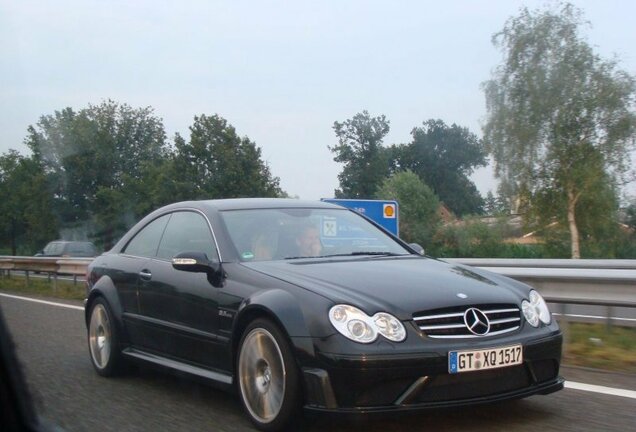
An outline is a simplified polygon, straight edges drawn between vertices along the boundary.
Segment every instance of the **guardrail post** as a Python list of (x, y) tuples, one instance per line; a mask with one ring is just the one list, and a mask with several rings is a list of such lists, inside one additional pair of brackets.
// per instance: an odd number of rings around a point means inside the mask
[(614, 310), (615, 309), (611, 306), (607, 306), (606, 309), (606, 330), (608, 333), (611, 332), (612, 324), (612, 317)]
[(26, 281), (26, 286), (29, 287), (30, 278), (29, 275), (29, 271), (27, 270), (25, 271)]
[(560, 303), (560, 310), (561, 318), (559, 322), (563, 337), (563, 342), (565, 346), (570, 342), (569, 333), (570, 333), (567, 313), (568, 305), (565, 303)]
[(58, 288), (58, 277), (57, 273), (54, 273), (53, 280), (54, 278), (54, 293), (57, 294)]

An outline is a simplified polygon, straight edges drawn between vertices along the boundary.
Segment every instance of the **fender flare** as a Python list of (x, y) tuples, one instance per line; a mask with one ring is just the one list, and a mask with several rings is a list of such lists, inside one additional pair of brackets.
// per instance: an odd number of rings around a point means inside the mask
[(104, 298), (111, 310), (121, 341), (127, 341), (122, 315), (123, 311), (116, 288), (110, 277), (106, 276), (102, 276), (95, 284), (90, 291), (85, 304), (85, 323), (88, 329), (90, 317), (90, 312), (93, 304), (96, 298), (100, 297)]
[(313, 357), (314, 351), (312, 337), (306, 322), (304, 313), (298, 300), (290, 293), (281, 289), (276, 288), (259, 292), (244, 300), (238, 309), (236, 318), (233, 323), (232, 332), (233, 337), (232, 348), (233, 364), (243, 331), (250, 321), (259, 317), (267, 317), (276, 323), (288, 337), (289, 342), (298, 356), (308, 355)]

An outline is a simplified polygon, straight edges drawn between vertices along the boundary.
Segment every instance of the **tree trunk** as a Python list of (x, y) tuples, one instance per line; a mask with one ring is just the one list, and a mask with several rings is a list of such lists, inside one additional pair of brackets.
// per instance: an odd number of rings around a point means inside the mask
[(569, 190), (568, 191), (567, 216), (569, 228), (571, 236), (571, 259), (580, 259), (580, 243), (578, 227), (577, 227), (575, 215), (575, 210), (576, 204), (580, 195), (575, 195), (573, 191)]
[(13, 218), (11, 221), (11, 245), (12, 255), (15, 256), (17, 255), (17, 235), (16, 231), (17, 231), (15, 218), (14, 220)]

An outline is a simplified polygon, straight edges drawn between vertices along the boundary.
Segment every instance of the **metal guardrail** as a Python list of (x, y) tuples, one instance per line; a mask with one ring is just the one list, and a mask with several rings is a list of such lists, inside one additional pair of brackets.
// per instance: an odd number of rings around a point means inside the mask
[[(615, 308), (636, 308), (636, 260), (613, 260), (521, 259), (473, 259), (459, 258), (444, 260), (453, 263), (458, 263), (477, 267), (519, 280), (532, 286), (538, 290), (547, 302), (556, 305), (562, 329), (567, 340), (568, 332), (569, 311), (576, 305), (603, 307), (605, 320), (608, 330), (612, 325)], [(633, 319), (624, 322), (633, 325)]]
[(66, 257), (62, 258), (56, 257), (35, 257), (13, 256), (0, 256), (0, 270), (8, 272), (12, 270), (27, 271), (47, 273), (67, 274), (74, 275), (85, 275), (88, 265), (92, 262), (93, 258), (74, 258)]
[[(604, 306), (608, 308), (619, 307), (636, 308), (636, 260), (589, 260), (545, 259), (476, 259), (459, 258), (444, 260), (450, 263), (458, 263), (477, 267), (513, 278), (529, 284), (536, 288), (549, 303), (579, 305)], [(37, 257), (0, 256), (0, 272), (9, 274), (13, 270), (25, 271), (28, 280), (29, 272), (42, 272), (53, 276), (56, 283), (58, 274), (73, 275), (76, 282), (78, 276), (84, 276), (92, 258), (59, 258)]]
[(54, 257), (33, 257), (11, 256), (0, 256), (0, 276), (3, 277), (6, 275), (10, 277), (12, 271), (24, 271), (27, 285), (28, 286), (30, 282), (30, 273), (46, 273), (49, 279), (53, 278), (54, 290), (57, 291), (57, 279), (58, 275), (68, 275), (73, 276), (73, 283), (77, 285), (78, 276), (85, 276), (88, 265), (92, 262), (93, 258), (72, 258), (66, 257), (62, 258)]
[(447, 262), (464, 264), (474, 266), (528, 283), (534, 287), (549, 301), (555, 303), (569, 302), (573, 304), (631, 307), (636, 307), (636, 260), (534, 260), (514, 259), (461, 259), (446, 259)]
[(549, 268), (570, 269), (621, 269), (636, 270), (636, 260), (624, 259), (579, 259), (575, 260), (571, 259), (520, 259), (498, 258), (449, 258), (444, 261), (457, 262), (471, 266), (482, 267), (507, 267), (530, 268), (545, 269)]

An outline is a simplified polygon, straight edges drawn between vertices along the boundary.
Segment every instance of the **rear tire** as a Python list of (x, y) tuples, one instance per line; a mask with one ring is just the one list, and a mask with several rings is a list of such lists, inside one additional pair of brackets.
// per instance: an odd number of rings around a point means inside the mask
[(284, 429), (295, 423), (300, 419), (302, 403), (302, 392), (300, 384), (298, 368), (289, 343), (281, 330), (272, 321), (265, 319), (257, 319), (248, 325), (243, 334), (238, 351), (236, 368), (239, 394), (244, 408), (253, 423), (258, 429), (270, 432)]
[(106, 301), (102, 298), (97, 298), (93, 303), (91, 308), (88, 331), (88, 343), (91, 362), (97, 373), (102, 376), (113, 376), (119, 374), (123, 369), (123, 359), (120, 351), (119, 336), (112, 312)]

